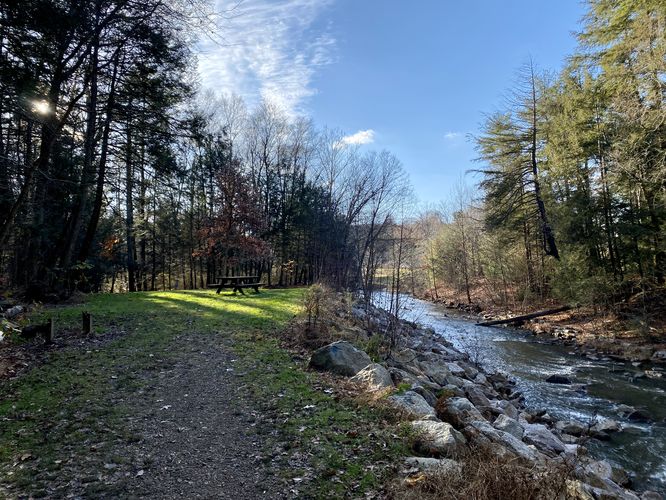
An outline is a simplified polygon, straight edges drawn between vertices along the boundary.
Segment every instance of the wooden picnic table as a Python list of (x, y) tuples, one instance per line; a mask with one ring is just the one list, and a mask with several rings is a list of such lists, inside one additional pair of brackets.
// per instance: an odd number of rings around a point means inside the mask
[(234, 293), (237, 292), (244, 294), (243, 288), (253, 288), (257, 294), (259, 291), (259, 286), (263, 286), (263, 283), (259, 283), (260, 276), (246, 275), (239, 276), (222, 276), (218, 278), (220, 282), (207, 285), (210, 288), (216, 288), (216, 293), (219, 294), (224, 288), (232, 288)]

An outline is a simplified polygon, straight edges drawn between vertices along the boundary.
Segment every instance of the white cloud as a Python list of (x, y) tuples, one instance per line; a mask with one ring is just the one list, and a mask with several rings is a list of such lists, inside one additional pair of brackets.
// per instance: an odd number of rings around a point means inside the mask
[(371, 129), (361, 130), (353, 134), (343, 137), (340, 141), (341, 144), (346, 145), (359, 145), (368, 144), (374, 142), (375, 131)]
[(203, 86), (224, 93), (235, 93), (244, 97), (250, 105), (256, 104), (262, 98), (269, 99), (291, 114), (298, 112), (306, 100), (316, 93), (312, 80), (318, 68), (334, 62), (336, 39), (325, 29), (315, 30), (314, 24), (322, 12), (334, 0), (217, 0), (216, 8), (220, 15), (219, 30), (220, 41), (202, 40), (199, 44), (199, 69)]
[(443, 135), (446, 140), (453, 140), (458, 138), (462, 136), (462, 133), (449, 131)]

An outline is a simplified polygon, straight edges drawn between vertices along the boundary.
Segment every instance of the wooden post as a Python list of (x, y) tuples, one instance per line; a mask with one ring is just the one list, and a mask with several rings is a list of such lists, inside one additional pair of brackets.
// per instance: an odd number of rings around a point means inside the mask
[(82, 331), (84, 335), (88, 336), (92, 335), (92, 317), (91, 313), (87, 312), (82, 312)]
[(53, 338), (54, 334), (54, 322), (52, 318), (49, 318), (48, 322), (47, 323), (47, 327), (44, 333), (44, 339), (46, 344), (48, 344), (52, 343)]

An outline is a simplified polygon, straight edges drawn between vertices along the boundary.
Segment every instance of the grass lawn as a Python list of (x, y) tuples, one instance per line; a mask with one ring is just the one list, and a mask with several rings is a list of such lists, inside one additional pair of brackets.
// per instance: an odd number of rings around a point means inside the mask
[[(50, 350), (44, 362), (11, 381), (0, 382), (0, 495), (49, 495), (55, 482), (66, 486), (69, 475), (101, 470), (110, 459), (122, 462), (122, 457), (112, 457), (124, 444), (141, 442), (141, 436), (134, 435), (126, 424), (134, 409), (126, 402), (152, 384), (164, 372), (189, 353), (184, 338), (195, 333), (232, 350), (238, 358), (238, 369), (246, 371), (243, 381), (259, 408), (270, 416), (280, 433), (273, 446), (280, 446), (286, 464), (290, 456), (298, 452), (300, 462), (283, 467), (280, 474), (301, 493), (316, 497), (363, 496), (365, 491), (379, 488), (390, 467), (381, 467), (406, 454), (404, 440), (393, 435), (390, 415), (335, 397), (318, 375), (305, 370), (305, 361), (279, 346), (276, 334), (299, 312), (303, 289), (271, 290), (245, 296), (217, 295), (212, 290), (90, 295), (84, 304), (46, 309), (34, 313), (33, 321), (52, 315), (58, 330), (80, 328), (81, 311), (91, 311), (97, 340)], [(89, 495), (105, 492), (102, 477), (91, 473), (87, 480)]]

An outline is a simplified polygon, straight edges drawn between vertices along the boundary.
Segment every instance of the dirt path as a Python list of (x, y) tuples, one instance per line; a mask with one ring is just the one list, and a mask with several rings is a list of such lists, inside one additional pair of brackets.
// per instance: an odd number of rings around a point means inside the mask
[(135, 408), (135, 416), (129, 424), (130, 429), (141, 439), (126, 452), (133, 456), (134, 467), (140, 467), (124, 484), (122, 488), (128, 497), (147, 498), (210, 498), (231, 499), (286, 498), (285, 486), (264, 461), (267, 434), (276, 433), (261, 418), (261, 413), (250, 399), (243, 382), (243, 373), (238, 373), (235, 367), (235, 360), (228, 349), (220, 345), (212, 345), (212, 337), (192, 335), (179, 340), (179, 345), (187, 346), (178, 362), (168, 370), (159, 373), (157, 383), (126, 403)]

